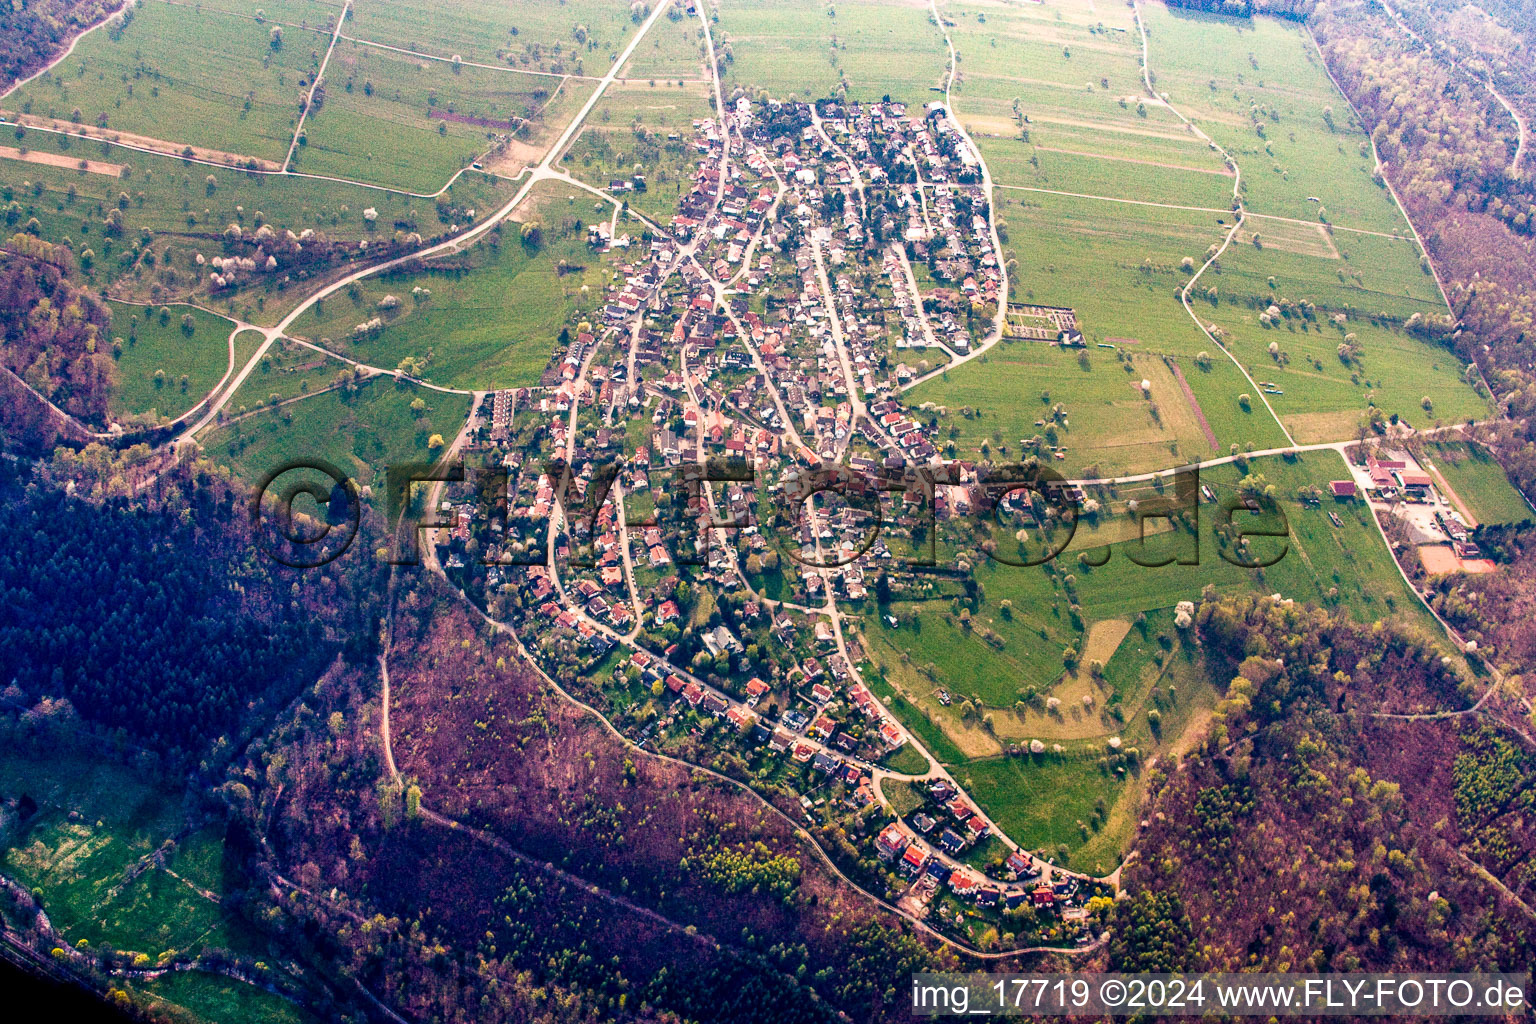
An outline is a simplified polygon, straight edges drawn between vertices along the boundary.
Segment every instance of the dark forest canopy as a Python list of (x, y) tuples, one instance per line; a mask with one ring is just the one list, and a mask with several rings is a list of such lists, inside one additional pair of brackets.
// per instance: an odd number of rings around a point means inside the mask
[(313, 683), (346, 642), (362, 657), (368, 645), (367, 609), (353, 599), (345, 566), (366, 566), (362, 559), (303, 575), (270, 561), (249, 544), (246, 497), (217, 479), (176, 471), (159, 500), (121, 497), (95, 501), (69, 495), (55, 482), (23, 480), (9, 462), (0, 481), (0, 677), (19, 688), (21, 700), (66, 697), (82, 717), (134, 742), (168, 755), (196, 754), (241, 725), (248, 715)]
[(1311, 11), (1314, 0), (1169, 0), (1169, 7), (1189, 9), (1235, 17), (1251, 17), (1255, 15), (1270, 15), (1300, 20), (1305, 18)]
[(0, 86), (7, 86), (13, 81), (33, 73), (46, 63), (82, 29), (101, 20), (108, 13), (122, 6), (121, 0), (14, 0), (0, 8)]

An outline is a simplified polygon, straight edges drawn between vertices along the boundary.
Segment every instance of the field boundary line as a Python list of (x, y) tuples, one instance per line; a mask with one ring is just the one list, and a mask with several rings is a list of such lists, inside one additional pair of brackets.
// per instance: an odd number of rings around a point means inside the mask
[[(507, 67), (465, 60), (461, 58), (457, 63), (462, 66), (473, 67), (496, 72), (565, 79), (570, 78), (594, 82), (603, 80), (595, 76)], [(451, 64), (455, 63), (452, 57), (444, 57), (363, 38), (342, 34), (340, 38), (359, 45), (381, 49), (413, 57)]]

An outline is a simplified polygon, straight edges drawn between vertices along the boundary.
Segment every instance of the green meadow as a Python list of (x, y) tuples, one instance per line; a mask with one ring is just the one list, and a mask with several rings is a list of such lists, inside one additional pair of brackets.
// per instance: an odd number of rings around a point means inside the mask
[[(310, 173), (335, 176), (419, 192), (433, 192), (490, 148), (492, 135), (513, 133), (524, 119), (535, 116), (554, 91), (559, 80), (411, 56), (351, 42), (340, 43), (327, 66), (327, 101), (305, 121), (305, 142), (296, 153), (295, 168)], [(475, 117), (495, 123), (488, 125), (455, 121), (454, 117)]]
[[(109, 333), (114, 369), (111, 408), (114, 415), (175, 419), (202, 400), (219, 382), (229, 368), (229, 336), (234, 327), (232, 321), (189, 306), (145, 307), (110, 301), (112, 320)], [(193, 318), (190, 330), (182, 324), (185, 316)]]
[(351, 367), (340, 360), (285, 339), (281, 339), (263, 357), (254, 371), (229, 400), (227, 407), (231, 412), (250, 411), (275, 400), (281, 401), (320, 391), (333, 384), (341, 374), (350, 374)]
[(1501, 466), (1480, 445), (1444, 442), (1426, 444), (1426, 452), (1435, 470), (1445, 479), (1479, 524), (1495, 525), (1522, 522), (1536, 517), (1527, 501), (1511, 482)]
[(672, 11), (680, 16), (674, 19), (670, 15), (656, 24), (638, 46), (620, 72), (623, 78), (633, 80), (657, 80), (696, 79), (706, 75), (703, 51), (702, 29), (698, 17), (683, 15), (683, 7), (674, 5)]
[(1155, 351), (1189, 355), (1210, 346), (1177, 301), (1176, 292), (1191, 275), (1180, 266), (1186, 258), (1199, 265), (1210, 246), (1218, 244), (1234, 218), (1230, 213), (1195, 210), (1180, 210), (1003, 189), (996, 191), (997, 214), (1008, 231), (1004, 249), (1017, 262), (1010, 276), (1010, 301), (1073, 308), (1085, 337), (1093, 344), (1115, 338), (1134, 339), (1136, 351)]
[(1406, 220), (1385, 187), (1373, 179), (1374, 164), (1366, 132), (1353, 118), (1345, 98), (1334, 89), (1307, 31), (1295, 22), (1266, 17), (1239, 19), (1169, 8), (1153, 1), (1141, 7), (1146, 19), (1155, 87), (1224, 147), (1244, 170), (1245, 204), (1254, 212), (1316, 221), (1322, 211), (1337, 225), (1388, 232), (1407, 230)]
[[(537, 249), (521, 242), (517, 223), (508, 222), (499, 245), (481, 244), (451, 261), (440, 261), (420, 271), (399, 271), (371, 277), (309, 309), (292, 327), (292, 333), (367, 363), (392, 369), (405, 357), (418, 359), (420, 378), (445, 386), (486, 389), (536, 384), (557, 346), (558, 332), (574, 325), (577, 311), (592, 313), (600, 303), (607, 277), (600, 258), (586, 246), (584, 230), (561, 234), (560, 218), (594, 219), (590, 195), (557, 182), (542, 187), (536, 207), (546, 237)], [(377, 336), (362, 340), (354, 336), (354, 327), (377, 317), (386, 322)], [(399, 301), (394, 312), (379, 308), (390, 295)]]
[(928, 6), (914, 0), (896, 3), (849, 0), (830, 5), (812, 0), (743, 0), (721, 5), (715, 40), (726, 45), (728, 57), (723, 70), (727, 90), (735, 86), (766, 90), (772, 98), (805, 100), (832, 96), (844, 82), (849, 99), (875, 101), (885, 96), (914, 105), (940, 99), (949, 56), (940, 31), (931, 21)]
[(385, 6), (362, 5), (354, 8), (347, 35), (443, 58), (459, 55), (466, 61), (562, 75), (603, 75), (637, 28), (626, 5), (602, 0), (520, 0), (515, 4), (486, 0), (465, 0), (448, 5), (422, 0), (396, 0)]
[[(1081, 549), (1075, 545), (1058, 558), (1057, 569), (1015, 567), (980, 555), (973, 575), (984, 598), (974, 614), (958, 617), (949, 597), (893, 602), (865, 620), (866, 648), (878, 668), (876, 691), (889, 708), (940, 757), (1014, 840), (1057, 857), (1065, 845), (1071, 866), (1100, 873), (1113, 869), (1132, 833), (1142, 785), (1139, 774), (1099, 763), (1111, 736), (1146, 759), (1180, 747), (1188, 729), (1199, 725), (1215, 694), (1172, 617), (1178, 601), (1199, 601), (1207, 586), (1222, 594), (1271, 594), (1324, 607), (1365, 623), (1392, 621), (1419, 627), (1430, 640), (1438, 636), (1428, 614), (1402, 581), (1364, 504), (1305, 497), (1347, 471), (1339, 455), (1325, 452), (1291, 458), (1271, 457), (1204, 470), (1200, 477), (1220, 501), (1235, 499), (1240, 481), (1273, 494), (1280, 516), (1239, 512), (1231, 517), (1240, 528), (1280, 534), (1253, 538), (1245, 554), (1220, 539), (1221, 505), (1199, 502), (1197, 550), (1188, 531), (1151, 528), (1145, 541), (1124, 539)], [(1149, 503), (1166, 492), (1152, 483), (1121, 486), (1099, 496), (1110, 503), (1089, 537), (1112, 538), (1127, 498)], [(1023, 758), (1006, 751), (1043, 740), (1047, 753)], [(1069, 669), (1063, 651), (1076, 650), (1078, 666)], [(1104, 665), (1101, 677), (1086, 671), (1091, 660)], [(1261, 568), (1238, 566), (1233, 559), (1268, 564)]]
[(969, 3), (945, 7), (964, 73), (953, 94), (956, 110), (984, 152), (995, 182), (1115, 198), (1224, 209), (1230, 205), (1234, 180), (1221, 158), (1164, 107), (1144, 96), (1138, 37), (1128, 29), (1128, 11), (1103, 11), (1090, 4), (1016, 5)]
[[(949, 410), (940, 422), (940, 440), (954, 440), (957, 453), (976, 454), (1008, 448), (1002, 457), (1021, 458), (1020, 440), (1038, 436), (1065, 449), (1063, 459), (1046, 458), (1051, 467), (1067, 475), (1117, 476), (1164, 469), (1209, 458), (1233, 444), (1258, 450), (1285, 444), (1276, 423), (1255, 400), (1245, 412), (1238, 398), (1250, 388), (1214, 346), (1209, 370), (1198, 370), (1191, 359), (1179, 363), (1219, 444), (1213, 451), (1189, 402), (1166, 363), (1158, 355), (1128, 346), (1130, 362), (1118, 362), (1113, 352), (1095, 347), (1079, 351), (1033, 341), (1005, 342), (981, 358), (951, 370), (911, 391), (915, 403), (930, 402)], [(973, 416), (958, 415), (964, 406), (973, 409)], [(1063, 423), (1055, 415), (1055, 406), (1062, 405)], [(1140, 386), (1144, 380), (1152, 386), (1145, 394)]]
[[(100, 288), (127, 274), (135, 287), (182, 298), (205, 290), (208, 267), (195, 264), (197, 254), (208, 260), (225, 252), (219, 235), (232, 223), (251, 231), (261, 223), (298, 234), (308, 229), (337, 241), (379, 237), (397, 223), (413, 224), (424, 236), (440, 235), (471, 209), (482, 215), (502, 204), (515, 190), (511, 182), (478, 172), (461, 175), (439, 202), (375, 188), (290, 175), (260, 174), (188, 164), (181, 160), (131, 151), (103, 140), (79, 140), (29, 130), (18, 144), (38, 154), (58, 154), (116, 165), (121, 173), (111, 174), (0, 158), (0, 191), (7, 231), (15, 232), (36, 218), (39, 238), (71, 247), (83, 278)], [(136, 240), (146, 231), (153, 233), (154, 263), (142, 260)], [(123, 220), (120, 237), (107, 237), (103, 223), (114, 208)], [(377, 220), (370, 225), (363, 213), (374, 208)]]
[[(288, 150), (297, 122), (300, 100), (318, 66), (317, 46), (323, 54), (324, 38), (315, 33), (258, 22), (254, 16), (151, 1), (134, 7), (128, 26), (97, 30), (84, 38), (70, 57), (8, 98), (5, 109), (94, 126), (280, 162)], [(304, 16), (321, 17), (320, 5), (303, 4)], [(285, 4), (274, 0), (272, 15)]]
[(997, 183), (1094, 196), (1218, 209), (1231, 206), (1233, 177), (1216, 171), (1194, 169), (1182, 164), (1171, 166), (1143, 163), (1127, 158), (1098, 156), (1072, 151), (1049, 151), (1008, 138), (982, 137), (977, 141)]
[(178, 1024), (183, 1020), (215, 1022), (239, 1021), (243, 1024), (310, 1024), (318, 1019), (293, 1002), (256, 986), (220, 975), (201, 971), (182, 971), (168, 974), (133, 987), (140, 999), (154, 1011), (165, 1015)]
[(126, 768), (86, 758), (50, 758), (44, 761), (16, 755), (0, 763), (0, 792), (9, 797), (30, 796), (40, 807), (9, 847), (0, 851), (0, 868), (26, 887), (44, 890), (44, 906), (53, 924), (68, 941), (145, 954), (153, 959), (168, 951), (193, 955), (205, 950), (257, 952), (265, 946), (238, 917), (198, 888), (221, 895), (224, 890), (221, 831), (193, 831), (181, 838), (164, 867), (145, 866), (145, 860), (183, 830), (180, 795), (162, 789)]
[[(434, 434), (451, 443), (469, 413), (469, 396), (440, 393), (388, 379), (373, 379), (348, 390), (318, 394), (278, 410), (265, 410), (223, 425), (202, 437), (205, 456), (217, 464), (228, 466), (242, 479), (257, 480), (275, 467), (306, 459), (325, 459), (365, 485), (373, 484), (387, 465), (432, 459), (438, 451), (429, 445)], [(375, 495), (382, 498), (382, 487), (375, 487)]]

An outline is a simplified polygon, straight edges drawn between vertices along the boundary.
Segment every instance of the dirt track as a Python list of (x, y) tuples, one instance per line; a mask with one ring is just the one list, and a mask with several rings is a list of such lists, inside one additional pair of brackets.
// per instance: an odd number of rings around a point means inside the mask
[(120, 177), (124, 165), (102, 161), (81, 159), (57, 153), (30, 151), (25, 152), (11, 147), (0, 147), (0, 158), (71, 169), (82, 169), (90, 173), (101, 174), (116, 178)]

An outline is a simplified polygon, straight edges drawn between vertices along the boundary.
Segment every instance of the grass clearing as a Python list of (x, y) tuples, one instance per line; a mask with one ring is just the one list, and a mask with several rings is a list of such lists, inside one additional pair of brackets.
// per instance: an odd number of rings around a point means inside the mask
[[(265, 944), (235, 915), (164, 868), (149, 866), (145, 860), (184, 829), (180, 794), (160, 788), (127, 768), (67, 752), (38, 759), (19, 753), (0, 760), (0, 794), (16, 798), (29, 796), (39, 808), (0, 854), (0, 867), (24, 886), (44, 891), (44, 906), (57, 930), (71, 943), (79, 941), (157, 956), (167, 950), (194, 955), (206, 949), (260, 953)], [(222, 830), (205, 828), (182, 838), (167, 867), (179, 874), (184, 870), (217, 896), (224, 892)]]
[[(203, 437), (205, 455), (214, 462), (228, 466), (242, 479), (255, 481), (274, 468), (300, 460), (325, 459), (364, 485), (374, 484), (386, 465), (430, 461), (437, 453), (428, 446), (434, 433), (451, 442), (469, 413), (469, 397), (439, 393), (385, 379), (373, 379), (348, 390), (316, 395), (277, 411), (268, 411), (218, 428)], [(383, 501), (383, 486), (374, 486), (375, 499)], [(412, 408), (418, 398), (424, 407)]]
[[(400, 270), (367, 278), (309, 309), (293, 326), (292, 333), (366, 363), (393, 369), (405, 357), (418, 360), (420, 378), (445, 386), (484, 389), (535, 385), (555, 350), (560, 330), (576, 326), (578, 311), (595, 312), (607, 281), (603, 261), (586, 246), (581, 224), (597, 219), (590, 194), (554, 181), (541, 186), (533, 201), (535, 214), (526, 208), (519, 215), (543, 225), (543, 243), (536, 249), (521, 243), (515, 222), (503, 228), (501, 244), (481, 243), (461, 256), (431, 262), (419, 271)], [(376, 317), (385, 323), (374, 337), (356, 336), (355, 327)], [(392, 294), (399, 302), (393, 313), (379, 306)]]
[(209, 972), (186, 971), (172, 973), (134, 986), (135, 993), (155, 1012), (169, 1016), (172, 1021), (240, 1022), (244, 1024), (310, 1024), (318, 1019), (291, 1001), (248, 983)]
[[(113, 415), (175, 419), (197, 404), (217, 385), (229, 368), (229, 336), (235, 325), (227, 319), (196, 308), (179, 305), (155, 308), (108, 302), (113, 316), (109, 336), (113, 339), (114, 377), (110, 407)], [(191, 317), (190, 327), (184, 323), (184, 317)], [(120, 352), (114, 342), (122, 338)]]

